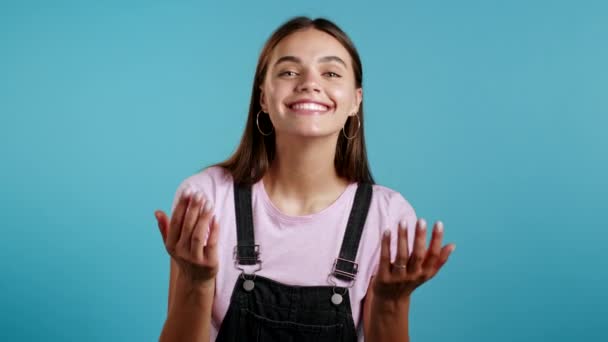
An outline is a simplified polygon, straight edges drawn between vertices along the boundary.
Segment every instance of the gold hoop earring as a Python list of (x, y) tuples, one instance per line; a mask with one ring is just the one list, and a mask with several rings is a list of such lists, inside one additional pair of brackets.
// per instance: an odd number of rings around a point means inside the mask
[(351, 140), (355, 138), (357, 135), (361, 125), (361, 123), (357, 114), (353, 115), (357, 118), (358, 125), (357, 129), (355, 133), (352, 137), (349, 137), (346, 135), (344, 127), (343, 126), (342, 130), (344, 136), (347, 140)]
[(261, 112), (262, 114), (262, 110), (261, 110), (257, 113), (256, 120), (256, 125), (257, 127), (259, 132), (264, 136), (268, 136), (272, 134), (274, 130), (272, 129), (270, 133), (265, 133), (260, 129), (259, 122), (259, 116)]

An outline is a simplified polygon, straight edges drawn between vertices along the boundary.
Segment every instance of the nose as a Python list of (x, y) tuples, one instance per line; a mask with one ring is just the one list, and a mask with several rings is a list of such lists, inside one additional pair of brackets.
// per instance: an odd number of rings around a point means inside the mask
[(310, 72), (304, 72), (298, 83), (296, 87), (296, 91), (299, 92), (320, 92), (320, 86), (314, 74)]

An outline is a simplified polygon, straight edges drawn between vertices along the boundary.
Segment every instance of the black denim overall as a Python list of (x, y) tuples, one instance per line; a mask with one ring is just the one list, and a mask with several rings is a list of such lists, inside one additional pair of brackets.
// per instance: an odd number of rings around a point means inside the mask
[[(346, 342), (357, 341), (357, 335), (352, 315), (348, 287), (330, 286), (289, 286), (255, 274), (261, 267), (259, 248), (255, 243), (251, 199), (251, 186), (242, 186), (235, 183), (235, 204), (238, 244), (235, 248), (235, 266), (243, 270), (239, 265), (257, 265), (257, 270), (251, 274), (241, 273), (234, 287), (229, 308), (220, 328), (216, 341), (221, 342), (233, 341), (298, 342), (310, 341), (319, 342)], [(352, 287), (357, 271), (357, 265), (354, 261), (356, 257), (360, 239), (371, 201), (372, 185), (367, 183), (359, 183), (348, 221), (339, 256), (334, 263), (333, 271), (328, 278), (331, 284), (335, 284), (332, 277), (347, 281)], [(273, 246), (263, 246), (268, 249)]]

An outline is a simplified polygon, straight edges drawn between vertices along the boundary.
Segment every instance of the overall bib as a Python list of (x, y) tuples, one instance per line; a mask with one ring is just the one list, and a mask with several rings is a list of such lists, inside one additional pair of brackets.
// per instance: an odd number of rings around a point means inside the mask
[[(340, 250), (339, 257), (335, 260), (332, 273), (328, 275), (328, 282), (334, 286), (289, 286), (255, 274), (261, 267), (259, 246), (255, 244), (251, 198), (251, 186), (235, 184), (234, 190), (237, 231), (237, 245), (234, 250), (235, 266), (243, 271), (236, 282), (232, 293), (229, 307), (218, 333), (216, 342), (254, 341), (271, 342), (357, 342), (357, 334), (352, 316), (349, 293), (357, 273), (356, 255), (372, 196), (372, 185), (368, 183), (359, 183), (357, 189)], [(258, 269), (247, 275), (241, 266), (256, 265)], [(337, 286), (333, 277), (349, 282), (348, 286)]]

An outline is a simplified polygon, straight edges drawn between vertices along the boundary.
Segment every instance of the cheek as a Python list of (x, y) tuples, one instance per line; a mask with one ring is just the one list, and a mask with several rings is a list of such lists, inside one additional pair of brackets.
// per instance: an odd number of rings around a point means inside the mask
[(277, 105), (281, 103), (287, 92), (284, 86), (283, 87), (277, 84), (269, 83), (265, 88), (265, 98), (268, 104), (271, 105)]
[(347, 110), (352, 105), (355, 98), (355, 92), (349, 89), (339, 88), (332, 89), (327, 93), (330, 97), (337, 105), (339, 109), (343, 110)]

